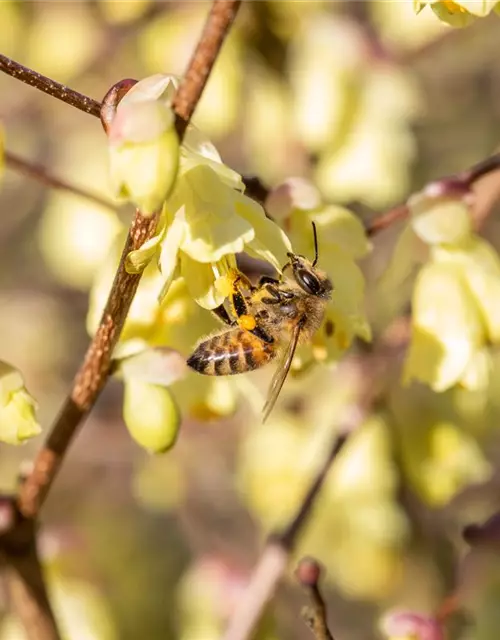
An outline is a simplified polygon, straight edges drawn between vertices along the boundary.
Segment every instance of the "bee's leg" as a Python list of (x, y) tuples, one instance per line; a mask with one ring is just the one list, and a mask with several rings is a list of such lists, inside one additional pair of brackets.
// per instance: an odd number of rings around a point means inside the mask
[(230, 318), (229, 314), (223, 304), (222, 304), (217, 307), (211, 310), (213, 314), (216, 318), (220, 320), (224, 323), (230, 326), (234, 326), (237, 324), (236, 321)]
[(268, 276), (264, 275), (259, 279), (258, 286), (261, 287), (264, 285), (269, 284), (279, 284), (279, 280), (275, 278)]
[(229, 299), (233, 313), (237, 320), (238, 325), (246, 329), (247, 327), (242, 325), (245, 321), (246, 317), (250, 318), (249, 325), (254, 318), (248, 314), (248, 307), (246, 299), (243, 293), (243, 289), (247, 289), (251, 292), (255, 289), (249, 280), (244, 275), (237, 271), (234, 271), (231, 284), (232, 286), (231, 291), (229, 295)]
[(283, 302), (286, 300), (292, 300), (295, 296), (295, 294), (289, 291), (280, 290), (272, 284), (268, 284), (265, 286), (265, 290), (271, 297), (262, 298), (262, 301), (268, 304), (278, 304)]
[(243, 282), (247, 289), (246, 281), (253, 291), (255, 289), (243, 275), (241, 278), (236, 278), (233, 282), (233, 290), (230, 295), (231, 306), (236, 317), (238, 326), (248, 331), (267, 343), (275, 342), (262, 327), (258, 326), (256, 318), (249, 313), (247, 302), (241, 290)]

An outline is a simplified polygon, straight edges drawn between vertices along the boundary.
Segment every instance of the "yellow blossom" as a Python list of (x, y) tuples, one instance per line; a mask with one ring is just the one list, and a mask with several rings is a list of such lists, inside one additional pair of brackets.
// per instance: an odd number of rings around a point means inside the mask
[[(235, 254), (243, 251), (269, 262), (279, 271), (287, 259), (286, 255), (291, 246), (285, 234), (277, 225), (267, 218), (261, 206), (243, 194), (244, 186), (240, 175), (224, 165), (215, 147), (197, 130), (191, 125), (188, 129), (181, 150), (180, 166), (175, 186), (163, 209), (156, 235), (136, 251), (130, 253), (127, 259), (127, 270), (132, 273), (140, 272), (153, 258), (157, 260), (165, 283), (160, 297), (165, 295), (173, 279), (180, 275), (184, 278), (191, 294), (198, 304), (206, 308), (214, 308), (223, 302), (224, 296), (216, 286), (216, 281), (236, 267)], [(174, 87), (173, 80), (170, 76), (161, 76), (167, 93)]]
[[(220, 326), (213, 316), (197, 304), (190, 295), (183, 278), (176, 278), (160, 304), (158, 300), (163, 284), (163, 278), (156, 265), (151, 262), (144, 272), (113, 356), (118, 359), (117, 368), (124, 380), (128, 376), (140, 377), (142, 381), (152, 383), (160, 381), (165, 384), (165, 373), (158, 372), (154, 361), (152, 370), (147, 352), (163, 347), (169, 347), (187, 357), (200, 336), (207, 335)], [(183, 368), (176, 354), (173, 361), (175, 380), (168, 380), (169, 388), (183, 413), (204, 420), (234, 413), (239, 388), (235, 381), (219, 378), (204, 378), (187, 369), (187, 375), (183, 376)], [(106, 262), (98, 273), (91, 291), (87, 323), (89, 333), (94, 333), (99, 322), (113, 279), (119, 259), (123, 238), (119, 238)], [(137, 371), (138, 362), (146, 357), (146, 371)]]
[[(179, 141), (174, 125), (174, 115), (170, 105), (161, 101), (158, 96), (150, 97), (154, 84), (150, 77), (136, 84), (119, 104), (108, 132), (111, 178), (116, 195), (131, 201), (145, 214), (151, 214), (160, 208), (170, 192), (175, 181), (179, 160)], [(161, 76), (155, 81), (160, 90), (164, 85)], [(148, 90), (144, 91), (144, 84)]]
[(302, 142), (317, 158), (314, 168), (314, 179), (324, 196), (337, 202), (361, 200), (377, 208), (403, 197), (408, 185), (408, 166), (415, 153), (413, 134), (410, 129), (410, 119), (418, 106), (418, 94), (411, 77), (386, 60), (375, 60), (370, 54), (372, 45), (358, 24), (338, 15), (316, 11), (302, 21), (290, 49), (290, 78), (293, 102), (291, 106), (296, 134)]
[(450, 262), (430, 262), (421, 271), (417, 279), (412, 299), (412, 337), (404, 375), (406, 382), (416, 379), (427, 384), (437, 391), (443, 391), (460, 382), (466, 380), (467, 367), (484, 344), (486, 336), (479, 308), (468, 287), (460, 267)]
[(409, 255), (399, 257), (396, 266), (414, 266), (418, 257), (425, 258), (421, 246), (425, 247), (427, 263), (418, 276), (412, 299), (412, 337), (405, 369), (405, 380), (418, 379), (437, 391), (444, 391), (457, 383), (471, 390), (485, 388), (490, 380), (491, 358), (487, 349), (488, 343), (499, 344), (500, 337), (500, 258), (490, 245), (473, 233), (467, 196), (442, 196), (432, 185), (423, 192), (412, 197), (408, 202), (410, 222), (401, 236), (410, 239), (403, 241)]
[[(370, 249), (370, 244), (367, 238), (361, 221), (345, 208), (333, 205), (323, 206), (318, 193), (315, 198), (313, 185), (302, 180), (290, 179), (285, 183), (277, 187), (270, 195), (265, 205), (272, 216), (277, 211), (292, 241), (295, 252), (310, 257), (314, 257), (314, 244), (311, 224), (314, 220), (317, 229), (319, 256), (318, 266), (325, 271), (333, 281), (334, 289), (331, 301), (327, 304), (324, 323), (313, 339), (313, 353), (317, 359), (337, 359), (351, 344), (354, 338), (358, 336), (367, 341), (371, 340), (371, 331), (364, 310), (364, 277), (356, 261), (366, 255)], [(285, 213), (288, 207), (288, 217)]]
[(0, 441), (16, 445), (39, 434), (42, 430), (35, 417), (36, 403), (25, 387), (21, 373), (10, 364), (0, 361)]

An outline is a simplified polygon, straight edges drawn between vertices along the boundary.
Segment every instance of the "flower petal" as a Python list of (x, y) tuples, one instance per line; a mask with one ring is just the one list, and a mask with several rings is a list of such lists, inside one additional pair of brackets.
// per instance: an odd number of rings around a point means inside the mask
[(353, 258), (358, 259), (366, 255), (371, 250), (371, 243), (367, 237), (365, 229), (360, 219), (347, 209), (339, 206), (330, 205), (315, 213), (310, 218), (316, 222), (318, 234), (321, 242), (325, 243), (333, 243), (338, 245), (348, 254)]
[[(483, 17), (489, 14), (495, 7), (498, 3), (498, 0), (455, 0), (453, 4), (457, 5), (463, 9), (479, 17)], [(448, 5), (452, 4), (451, 2), (447, 2)]]
[(175, 91), (177, 79), (170, 74), (155, 74), (139, 81), (128, 91), (119, 103), (117, 110), (121, 109), (132, 103), (155, 100), (159, 100), (161, 98), (172, 99)]
[(181, 419), (177, 406), (169, 390), (165, 387), (146, 383), (132, 378), (124, 383), (124, 394), (123, 417), (130, 434), (141, 446), (154, 453), (161, 453), (171, 448), (175, 443), (179, 430)]
[[(436, 2), (432, 2), (431, 7), (435, 14), (444, 22), (452, 26), (462, 28), (467, 26), (478, 17), (468, 11), (461, 8), (457, 2), (439, 0)], [(476, 3), (480, 5), (480, 1)]]
[(35, 436), (41, 432), (41, 428), (36, 419), (35, 412), (37, 404), (33, 397), (26, 390), (21, 373), (13, 366), (5, 362), (0, 361), (0, 441), (15, 445), (20, 444), (25, 440)]
[(211, 264), (201, 263), (192, 259), (189, 255), (181, 252), (180, 257), (180, 267), (181, 273), (185, 280), (190, 294), (197, 303), (204, 308), (208, 309), (212, 309), (218, 306), (224, 302), (225, 296), (215, 287), (216, 279), (213, 268)]
[(441, 247), (434, 250), (435, 259), (441, 262), (452, 262), (460, 266), (464, 277), (479, 308), (486, 326), (489, 339), (495, 344), (500, 342), (500, 259), (497, 253), (486, 240), (473, 236), (469, 242), (459, 247)]
[[(346, 316), (357, 316), (363, 308), (364, 301), (365, 281), (361, 270), (351, 257), (342, 249), (334, 246), (321, 260), (326, 272), (332, 277), (334, 288), (330, 305)], [(338, 273), (338, 279), (334, 276)]]
[(465, 283), (460, 269), (451, 264), (430, 263), (422, 269), (417, 279), (412, 302), (412, 336), (409, 354), (405, 365), (404, 378), (406, 383), (414, 378), (427, 384), (437, 391), (443, 391), (451, 387), (461, 379), (471, 358), (476, 350), (484, 341), (484, 329), (476, 304)]
[(187, 367), (185, 359), (178, 351), (167, 347), (161, 347), (151, 348), (147, 347), (138, 353), (133, 353), (116, 361), (116, 374), (124, 380), (130, 380), (135, 379), (141, 382), (161, 386), (168, 386), (180, 379), (187, 373)]
[(486, 389), (488, 386), (493, 366), (491, 356), (487, 349), (482, 349), (475, 352), (468, 364), (464, 373), (460, 381), (461, 386), (472, 391)]
[(284, 231), (275, 223), (271, 220), (267, 218), (262, 208), (258, 203), (244, 195), (237, 194), (235, 200), (236, 202), (235, 207), (239, 216), (249, 222), (254, 230), (255, 234), (253, 238), (248, 242), (245, 251), (255, 257), (260, 258), (272, 264), (275, 269), (280, 272), (283, 265), (288, 261), (287, 253), (292, 251), (291, 243)]
[(165, 236), (166, 230), (166, 219), (164, 216), (160, 221), (155, 235), (144, 243), (139, 249), (130, 252), (126, 257), (125, 266), (127, 272), (132, 274), (141, 273), (151, 261), (159, 249), (162, 242)]
[(318, 189), (309, 181), (303, 178), (297, 177), (291, 177), (271, 190), (265, 201), (265, 208), (273, 220), (285, 220), (295, 209), (304, 210), (313, 210), (319, 208), (321, 204), (321, 196)]
[(378, 285), (383, 292), (396, 296), (400, 289), (405, 283), (416, 271), (416, 267), (428, 258), (428, 250), (426, 246), (414, 231), (411, 225), (407, 225), (403, 230), (397, 239), (389, 265), (378, 281)]
[(235, 204), (241, 195), (226, 185), (211, 168), (205, 165), (198, 165), (179, 177), (176, 188), (168, 203), (169, 211), (177, 211), (183, 207), (186, 224), (184, 238), (181, 246), (182, 250), (196, 260), (207, 263), (217, 261), (226, 254), (242, 252), (245, 244), (254, 238), (254, 229), (243, 217), (236, 215)]
[(429, 244), (457, 244), (462, 242), (470, 236), (472, 229), (470, 210), (469, 206), (462, 198), (440, 197), (431, 197), (423, 193), (419, 193), (412, 196), (408, 201), (412, 226), (417, 235), (425, 242)]

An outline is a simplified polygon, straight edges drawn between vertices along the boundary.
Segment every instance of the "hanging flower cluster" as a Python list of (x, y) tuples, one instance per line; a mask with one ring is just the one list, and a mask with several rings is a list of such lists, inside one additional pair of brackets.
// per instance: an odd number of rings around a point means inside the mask
[(483, 388), (487, 385), (491, 366), (489, 346), (500, 342), (500, 258), (488, 242), (478, 237), (472, 230), (469, 200), (467, 196), (437, 195), (428, 189), (411, 197), (408, 203), (411, 214), (410, 223), (401, 236), (390, 271), (407, 273), (409, 265), (421, 262), (425, 263), (418, 274), (412, 296), (412, 327), (410, 347), (404, 370), (404, 381), (418, 380), (427, 384), (436, 391), (443, 391), (457, 384), (469, 389)]
[[(162, 182), (160, 191), (166, 196), (156, 234), (138, 250), (128, 254), (126, 269), (132, 273), (140, 273), (150, 261), (156, 260), (164, 279), (161, 298), (166, 294), (171, 283), (178, 275), (183, 277), (193, 298), (204, 308), (214, 308), (222, 303), (225, 296), (216, 286), (217, 280), (236, 267), (235, 254), (243, 251), (269, 262), (279, 271), (287, 259), (286, 254), (292, 248), (284, 232), (266, 216), (261, 206), (243, 193), (245, 188), (240, 175), (225, 165), (214, 146), (191, 124), (180, 149), (179, 165), (173, 187)], [(135, 95), (146, 96), (148, 100), (169, 109), (177, 81), (172, 76), (158, 74), (136, 84), (122, 101), (126, 108), (136, 103)], [(162, 142), (168, 132), (158, 125), (157, 147), (172, 145), (170, 140)], [(169, 159), (171, 167), (175, 163)]]

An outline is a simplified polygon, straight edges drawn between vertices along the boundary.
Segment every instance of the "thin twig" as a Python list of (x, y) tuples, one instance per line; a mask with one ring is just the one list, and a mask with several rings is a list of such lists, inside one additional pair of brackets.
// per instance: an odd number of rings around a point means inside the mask
[(376, 399), (381, 394), (386, 383), (387, 369), (387, 361), (400, 351), (406, 336), (393, 336), (388, 340), (384, 340), (375, 352), (361, 356), (353, 356), (343, 361), (340, 375), (352, 378), (351, 388), (356, 390), (356, 396), (339, 419), (335, 437), (326, 458), (316, 474), (297, 511), (283, 530), (270, 536), (253, 571), (247, 586), (231, 615), (223, 640), (249, 640), (268, 602), (273, 595), (295, 549), (300, 535), (311, 514), (329, 471), (351, 435), (359, 429), (365, 421)]
[[(70, 443), (83, 419), (92, 407), (104, 386), (110, 371), (112, 351), (117, 342), (141, 276), (128, 274), (124, 268), (125, 257), (131, 250), (139, 248), (154, 233), (156, 226), (156, 217), (146, 218), (137, 212), (131, 227), (122, 256), (100, 324), (92, 340), (73, 384), (72, 390), (50, 432), (46, 442), (35, 459), (32, 471), (21, 486), (18, 502), (20, 512), (26, 517), (36, 517), (55, 478)], [(174, 102), (179, 110), (178, 131), (181, 138), (197, 104), (224, 39), (241, 1), (229, 0), (216, 0), (213, 4), (200, 42), (186, 71), (186, 81), (182, 82), (178, 90), (182, 100)], [(202, 45), (204, 38), (209, 40)]]
[[(477, 163), (470, 168), (452, 175), (428, 183), (422, 190), (423, 193), (427, 192), (429, 196), (440, 197), (463, 195), (467, 195), (471, 190), (474, 184), (487, 175), (500, 170), (500, 152), (488, 158)], [(410, 213), (407, 203), (403, 203), (375, 217), (366, 224), (366, 232), (368, 236), (373, 236), (393, 225), (397, 221), (406, 219)], [(483, 220), (477, 220), (478, 224)]]
[(45, 76), (33, 70), (26, 67), (4, 55), (0, 54), (0, 70), (16, 79), (21, 81), (68, 104), (96, 117), (99, 117), (101, 103)]
[(4, 158), (7, 166), (12, 169), (40, 183), (59, 190), (63, 190), (107, 208), (115, 210), (117, 207), (112, 203), (104, 198), (66, 181), (49, 173), (42, 165), (28, 161), (9, 151), (4, 151)]
[(316, 640), (334, 640), (334, 639), (328, 627), (326, 605), (321, 593), (319, 586), (319, 582), (321, 574), (321, 569), (320, 564), (313, 558), (307, 557), (301, 559), (295, 572), (296, 577), (306, 592), (311, 602), (310, 606), (304, 608), (302, 612), (302, 616), (307, 625), (311, 630)]
[(176, 127), (181, 139), (197, 104), (200, 99), (205, 86), (220, 49), (241, 5), (241, 0), (215, 0), (200, 39), (190, 62), (182, 83), (177, 92), (173, 102), (173, 107), (176, 113)]
[(223, 640), (247, 640), (251, 637), (268, 601), (272, 596), (285, 571), (300, 534), (307, 520), (310, 515), (333, 462), (341, 451), (351, 432), (357, 428), (364, 420), (365, 412), (356, 406), (342, 424), (326, 458), (316, 475), (299, 508), (287, 527), (281, 532), (271, 535), (253, 572), (249, 583), (229, 621)]

